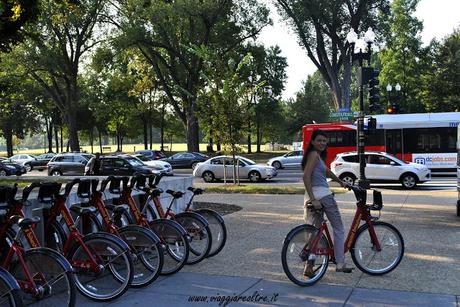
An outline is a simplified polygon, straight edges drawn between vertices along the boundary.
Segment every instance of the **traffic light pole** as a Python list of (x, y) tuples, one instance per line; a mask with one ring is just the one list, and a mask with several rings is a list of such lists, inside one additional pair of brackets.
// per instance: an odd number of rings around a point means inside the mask
[[(357, 119), (357, 149), (359, 161), (359, 175), (358, 184), (360, 187), (368, 189), (370, 186), (369, 182), (366, 178), (365, 174), (365, 170), (366, 164), (364, 151), (365, 147), (365, 142), (364, 119), (364, 83), (361, 75), (359, 85), (359, 115)], [(359, 71), (362, 72), (363, 63), (363, 59), (361, 56), (358, 60), (359, 62)]]

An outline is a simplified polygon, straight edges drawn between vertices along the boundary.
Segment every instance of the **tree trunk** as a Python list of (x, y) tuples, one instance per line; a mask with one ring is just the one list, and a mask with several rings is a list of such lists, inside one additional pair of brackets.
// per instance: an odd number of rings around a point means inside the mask
[(154, 149), (153, 148), (153, 125), (151, 122), (149, 125), (150, 133), (149, 132), (150, 141), (150, 150)]
[(344, 64), (344, 69), (342, 86), (343, 94), (342, 99), (343, 97), (343, 108), (350, 109), (351, 105), (350, 91), (351, 81), (351, 74), (352, 66), (351, 61), (345, 61)]
[(91, 149), (91, 153), (94, 154), (94, 150), (93, 146), (94, 140), (93, 129), (92, 127), (89, 131), (89, 138)]
[(199, 129), (198, 120), (196, 116), (193, 111), (187, 114), (187, 147), (188, 151), (197, 152), (199, 152)]
[(160, 150), (163, 151), (164, 151), (164, 133), (165, 111), (165, 101), (163, 101), (161, 113), (160, 130), (160, 139), (161, 145)]
[(221, 144), (220, 140), (218, 140), (216, 146), (217, 153), (218, 152), (222, 151), (221, 150)]
[(60, 138), (61, 152), (63, 152), (63, 128), (61, 124), (60, 129)]
[(47, 132), (48, 150), (49, 153), (53, 152), (52, 144), (53, 136), (53, 122), (51, 118), (48, 122), (48, 119), (46, 119), (46, 123), (47, 129), (46, 127)]
[(146, 118), (144, 118), (142, 119), (143, 125), (143, 131), (144, 145), (144, 149), (147, 150), (148, 148), (148, 123)]
[(259, 153), (261, 152), (261, 136), (260, 125), (259, 120), (257, 120), (256, 125), (256, 139), (257, 147), (256, 152)]
[(76, 112), (72, 112), (70, 109), (66, 117), (69, 130), (69, 138), (70, 150), (73, 152), (80, 152), (80, 146), (78, 136), (78, 132), (76, 120)]
[(102, 149), (102, 136), (100, 131), (98, 128), (98, 134), (99, 142), (100, 152), (102, 155), (103, 150)]
[(13, 135), (8, 123), (3, 127), (3, 134), (6, 141), (7, 156), (10, 157), (14, 155), (13, 150)]
[(55, 139), (56, 149), (56, 153), (59, 153), (59, 128), (55, 123), (54, 128), (55, 132), (54, 133)]

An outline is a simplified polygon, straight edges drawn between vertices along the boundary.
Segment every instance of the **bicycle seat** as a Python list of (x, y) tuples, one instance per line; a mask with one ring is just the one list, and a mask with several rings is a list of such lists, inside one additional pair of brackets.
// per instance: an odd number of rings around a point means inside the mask
[(165, 193), (167, 193), (173, 196), (173, 198), (180, 198), (186, 193), (179, 191), (174, 191), (169, 189), (165, 191), (167, 192)]
[(10, 218), (11, 221), (16, 224), (21, 228), (29, 227), (40, 222), (40, 218), (37, 216), (35, 216), (31, 218), (26, 218), (16, 215)]
[(97, 210), (96, 208), (91, 206), (87, 207), (83, 207), (78, 205), (74, 205), (70, 207), (70, 210), (74, 212), (78, 215), (82, 215), (93, 214), (97, 212)]
[(152, 188), (154, 189), (150, 189), (150, 191), (151, 195), (155, 197), (160, 196), (163, 192), (164, 191), (160, 188)]
[(189, 187), (188, 190), (192, 192), (194, 195), (198, 195), (202, 194), (205, 190), (200, 188)]
[(129, 206), (125, 204), (117, 205), (107, 204), (109, 205), (105, 205), (106, 208), (110, 210), (114, 213), (120, 214), (128, 211), (129, 210)]

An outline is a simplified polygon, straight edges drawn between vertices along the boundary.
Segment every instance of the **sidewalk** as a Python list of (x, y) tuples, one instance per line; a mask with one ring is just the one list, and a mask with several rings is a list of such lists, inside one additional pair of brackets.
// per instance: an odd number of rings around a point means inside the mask
[[(311, 306), (440, 306), (458, 307), (459, 296), (416, 292), (357, 288), (336, 285), (320, 284), (310, 287), (299, 287), (289, 282), (269, 280), (257, 278), (239, 277), (193, 273), (180, 273), (168, 277), (163, 277), (145, 289), (131, 289), (119, 299), (110, 304), (94, 303), (80, 296), (76, 307), (109, 306), (156, 306), (160, 307), (181, 306)], [(225, 300), (237, 300), (241, 301), (227, 304)], [(217, 300), (224, 301), (220, 304)]]

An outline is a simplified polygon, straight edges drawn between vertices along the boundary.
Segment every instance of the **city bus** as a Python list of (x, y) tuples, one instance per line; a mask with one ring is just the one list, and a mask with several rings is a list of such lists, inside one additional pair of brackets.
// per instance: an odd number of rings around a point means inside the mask
[[(460, 122), (460, 112), (447, 112), (445, 113), (426, 113), (371, 115), (377, 120), (376, 131), (366, 137), (365, 151), (380, 151), (390, 153), (403, 160), (427, 165), (434, 172), (455, 172), (457, 165), (457, 128)], [(341, 123), (309, 124), (302, 127), (303, 137), (303, 149), (310, 141), (312, 132), (317, 129), (323, 130), (328, 138), (328, 158), (326, 162), (328, 167), (338, 153), (356, 151), (356, 123)], [(367, 130), (367, 117), (364, 124)]]
[(458, 193), (457, 206), (457, 216), (460, 216), (460, 126), (458, 126), (457, 131), (457, 189)]

